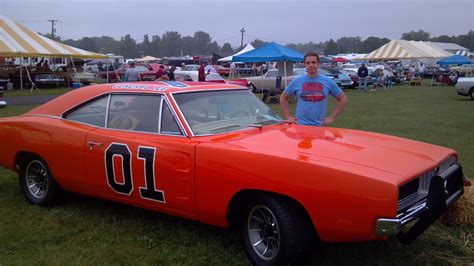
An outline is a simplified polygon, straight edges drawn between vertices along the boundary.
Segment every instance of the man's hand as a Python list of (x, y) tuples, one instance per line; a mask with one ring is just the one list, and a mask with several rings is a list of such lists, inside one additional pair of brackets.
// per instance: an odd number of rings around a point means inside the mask
[(291, 123), (296, 124), (296, 120), (298, 120), (296, 118), (292, 116), (288, 116), (286, 120), (287, 120)]
[(323, 119), (323, 126), (329, 126), (336, 120), (332, 117), (327, 117)]

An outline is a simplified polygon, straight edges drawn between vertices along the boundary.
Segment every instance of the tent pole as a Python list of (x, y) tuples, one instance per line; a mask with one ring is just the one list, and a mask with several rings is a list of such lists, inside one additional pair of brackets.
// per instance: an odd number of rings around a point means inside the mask
[(109, 83), (109, 69), (108, 64), (109, 60), (109, 56), (107, 54), (106, 61), (106, 67), (107, 79), (107, 83)]
[(22, 62), (23, 58), (21, 54), (20, 55), (20, 90), (23, 90), (23, 79), (22, 66)]
[(284, 61), (284, 67), (285, 81), (285, 89), (287, 86), (287, 76), (286, 65), (286, 61)]

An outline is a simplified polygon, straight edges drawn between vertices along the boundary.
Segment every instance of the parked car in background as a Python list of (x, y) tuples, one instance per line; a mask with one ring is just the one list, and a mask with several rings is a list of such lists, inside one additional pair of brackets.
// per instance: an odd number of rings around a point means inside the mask
[(456, 91), (458, 95), (467, 96), (469, 96), (471, 100), (474, 100), (474, 77), (460, 77), (455, 85)]
[[(244, 87), (247, 87), (247, 80), (243, 79), (238, 79), (226, 80), (221, 76), (217, 73), (209, 73), (206, 77), (206, 82), (209, 82), (222, 83), (240, 85)], [(191, 81), (198, 82), (198, 71), (187, 71), (177, 70), (174, 72), (175, 76), (175, 80), (178, 81)]]
[[(277, 69), (270, 69), (265, 73), (261, 76), (255, 76), (251, 77), (241, 78), (247, 80), (248, 84), (248, 85), (252, 90), (252, 91), (256, 92), (268, 90), (275, 90), (276, 88), (277, 83), (278, 71)], [(286, 77), (281, 77), (280, 89), (285, 87), (285, 80), (288, 85), (294, 77), (295, 76), (288, 76)]]
[(56, 73), (60, 75), (65, 79), (67, 84), (70, 86), (74, 83), (81, 83), (87, 85), (88, 85), (95, 82), (95, 77), (94, 73), (89, 72), (85, 72), (82, 67), (59, 66), (56, 70)]
[(32, 77), (33, 81), (37, 87), (41, 87), (45, 86), (52, 87), (56, 87), (62, 85), (66, 85), (66, 80), (63, 75), (60, 74), (53, 71), (48, 67), (33, 67), (30, 69), (30, 73)]
[[(34, 76), (30, 73), (32, 68), (32, 67), (23, 66), (17, 65), (0, 65), (0, 79), (4, 82), (6, 81), (5, 86), (7, 82), (11, 82), (15, 88), (20, 88), (21, 84), (23, 84), (23, 88), (27, 88), (31, 87), (32, 83), (34, 80)], [(31, 76), (31, 81), (30, 79)]]
[(459, 77), (472, 77), (474, 74), (474, 64), (462, 64), (464, 65), (449, 68), (450, 71), (455, 71), (458, 73)]
[(5, 99), (4, 98), (4, 88), (0, 86), (0, 108), (5, 108), (7, 105), (7, 103)]
[(354, 84), (353, 81), (347, 72), (344, 72), (335, 68), (321, 67), (319, 67), (318, 72), (329, 77), (335, 81), (337, 85), (341, 88), (346, 88), (350, 87)]
[[(159, 68), (159, 64), (136, 63), (134, 68), (139, 72), (140, 78), (144, 81), (152, 81), (157, 78), (156, 74), (157, 74)], [(124, 81), (125, 73), (129, 66), (128, 64), (122, 64), (119, 68), (114, 71), (111, 67), (108, 72), (106, 69), (98, 73), (101, 79), (107, 79), (107, 74), (109, 77), (109, 82), (115, 82)]]
[(184, 69), (181, 69), (181, 71), (198, 71), (198, 70), (200, 66), (201, 65), (195, 64), (187, 64), (189, 65), (185, 65)]
[(230, 74), (230, 69), (229, 67), (225, 67), (221, 65), (213, 65), (213, 66), (216, 70), (219, 75), (224, 76), (229, 76)]
[[(306, 262), (313, 251), (313, 241), (338, 242), (360, 242), (386, 239), (392, 235), (398, 235), (399, 241), (406, 245), (413, 242), (453, 204), (463, 195), (463, 173), (456, 151), (440, 146), (388, 135), (350, 129), (299, 125), (283, 120), (246, 88), (233, 85), (159, 82), (92, 85), (85, 89), (73, 90), (22, 115), (0, 119), (0, 166), (18, 173), (19, 187), (27, 202), (42, 206), (53, 205), (64, 191), (96, 197), (209, 224), (234, 229), (241, 235), (244, 249), (252, 265), (287, 265), (298, 260)], [(40, 215), (48, 215), (51, 210), (34, 210)], [(64, 217), (65, 223), (71, 223), (75, 217)], [(1, 189), (17, 189), (12, 185)]]

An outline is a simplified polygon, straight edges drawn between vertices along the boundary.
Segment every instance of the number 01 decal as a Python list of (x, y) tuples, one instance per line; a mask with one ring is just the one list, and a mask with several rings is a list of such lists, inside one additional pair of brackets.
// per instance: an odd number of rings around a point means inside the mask
[[(133, 191), (133, 181), (131, 161), (131, 153), (129, 147), (125, 144), (117, 143), (113, 143), (105, 150), (105, 157), (107, 181), (108, 185), (117, 193), (121, 194), (130, 195)], [(138, 151), (137, 158), (143, 161), (144, 165), (145, 181), (145, 187), (140, 187), (139, 192), (141, 198), (152, 200), (165, 203), (164, 191), (156, 189), (154, 168), (156, 153), (156, 148), (150, 147), (139, 146)], [(123, 178), (123, 182), (119, 183), (116, 178), (114, 164), (114, 157), (120, 157), (122, 158), (121, 162)]]

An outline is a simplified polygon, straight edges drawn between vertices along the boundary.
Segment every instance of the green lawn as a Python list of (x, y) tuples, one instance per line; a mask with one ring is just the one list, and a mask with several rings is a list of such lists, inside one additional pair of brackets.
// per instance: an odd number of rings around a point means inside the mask
[[(0, 265), (37, 264), (120, 264), (248, 265), (247, 260), (236, 234), (223, 229), (122, 205), (75, 195), (68, 196), (65, 202), (53, 208), (44, 208), (27, 204), (20, 193), (16, 173), (0, 168)], [(350, 103), (333, 126), (375, 131), (410, 138), (454, 148), (459, 152), (466, 176), (474, 176), (474, 102), (465, 97), (457, 96), (452, 87), (417, 87), (401, 86), (388, 91), (366, 92), (346, 91)], [(468, 265), (474, 261), (473, 226), (450, 227), (436, 223), (409, 247), (400, 246), (394, 238), (384, 241), (356, 244), (325, 244), (315, 250), (312, 259), (313, 264), (333, 265), (346, 264), (367, 265), (392, 264), (396, 265), (417, 264), (457, 264)], [(33, 107), (9, 107), (0, 110), (0, 117), (20, 114)], [(279, 105), (272, 104), (275, 111), (280, 112)]]

